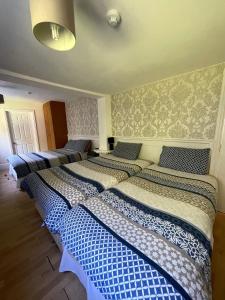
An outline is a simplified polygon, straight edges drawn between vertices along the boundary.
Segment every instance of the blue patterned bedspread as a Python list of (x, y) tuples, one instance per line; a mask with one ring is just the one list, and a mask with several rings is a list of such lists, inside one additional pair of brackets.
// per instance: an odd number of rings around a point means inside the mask
[(79, 205), (66, 213), (60, 222), (60, 233), (63, 245), (82, 267), (94, 285), (103, 295), (107, 299), (192, 299), (207, 300), (211, 299), (211, 287), (210, 278), (212, 243), (212, 230), (215, 214), (217, 184), (215, 178), (210, 176), (187, 174), (158, 167), (153, 165), (127, 180), (91, 199)]
[(135, 174), (140, 171), (145, 167), (149, 165), (149, 162), (142, 160), (128, 160), (116, 157), (112, 155), (104, 155), (104, 156), (93, 158), (75, 163), (67, 164), (63, 166), (42, 170), (29, 175), (21, 182), (21, 187), (29, 193), (29, 195), (35, 199), (38, 206), (41, 211), (44, 222), (50, 231), (57, 234), (58, 228), (58, 220), (70, 209), (88, 198), (92, 197), (108, 188), (113, 186)]
[(57, 149), (49, 151), (37, 152), (31, 152), (24, 154), (12, 155), (7, 158), (8, 162), (12, 165), (17, 175), (17, 179), (27, 176), (30, 173), (40, 170), (57, 166), (73, 162), (79, 161), (83, 159), (83, 155), (79, 152), (72, 150), (63, 148), (61, 149)]

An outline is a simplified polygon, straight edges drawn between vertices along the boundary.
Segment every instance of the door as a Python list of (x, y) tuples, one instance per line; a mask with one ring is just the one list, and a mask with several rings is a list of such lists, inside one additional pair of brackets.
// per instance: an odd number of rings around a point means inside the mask
[(7, 116), (7, 118), (10, 134), (13, 152), (13, 153), (17, 154), (21, 153), (25, 153), (39, 150), (37, 136), (37, 134), (35, 116), (33, 111), (15, 111), (11, 110), (6, 112)]

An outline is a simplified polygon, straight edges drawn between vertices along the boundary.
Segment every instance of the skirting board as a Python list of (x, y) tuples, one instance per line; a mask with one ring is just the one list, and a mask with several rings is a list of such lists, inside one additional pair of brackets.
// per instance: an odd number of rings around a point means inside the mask
[[(158, 164), (163, 145), (168, 146), (182, 147), (193, 148), (209, 148), (213, 150), (213, 140), (196, 140), (192, 139), (188, 140), (180, 139), (154, 139), (139, 137), (120, 137), (119, 136), (115, 137), (115, 139), (116, 143), (118, 141), (138, 143), (142, 143), (142, 146), (140, 154), (140, 158), (151, 161)], [(210, 168), (210, 174), (213, 167), (213, 161), (211, 161)]]
[(84, 136), (72, 135), (68, 135), (68, 140), (71, 139), (76, 140), (80, 139), (84, 139), (91, 140), (92, 142), (92, 147), (93, 149), (98, 148), (99, 148), (99, 137), (97, 136)]

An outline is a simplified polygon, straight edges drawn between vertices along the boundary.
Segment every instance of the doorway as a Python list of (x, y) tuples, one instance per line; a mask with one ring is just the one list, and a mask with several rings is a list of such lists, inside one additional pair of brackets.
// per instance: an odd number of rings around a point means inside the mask
[(10, 134), (12, 149), (14, 154), (25, 153), (39, 150), (38, 137), (37, 132), (36, 121), (34, 111), (8, 110), (6, 113), (7, 120)]

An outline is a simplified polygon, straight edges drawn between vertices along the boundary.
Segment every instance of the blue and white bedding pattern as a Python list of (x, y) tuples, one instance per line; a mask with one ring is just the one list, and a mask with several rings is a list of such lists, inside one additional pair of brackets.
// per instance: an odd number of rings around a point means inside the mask
[(134, 160), (130, 160), (119, 158), (109, 154), (110, 155), (104, 155), (75, 163), (67, 164), (63, 166), (42, 170), (29, 175), (22, 181), (21, 185), (22, 189), (26, 190), (36, 201), (37, 205), (41, 211), (45, 224), (52, 233), (57, 233), (58, 229), (58, 222), (63, 215), (70, 209), (88, 198), (94, 196), (126, 179), (140, 171), (144, 168), (149, 165), (149, 162), (140, 159)]
[(214, 221), (217, 189), (217, 182), (213, 176), (189, 174), (152, 165), (125, 181), (93, 198), (82, 203), (65, 214), (60, 221), (60, 234), (63, 246), (81, 266), (91, 281), (106, 299), (193, 299), (206, 300), (211, 299), (211, 288), (210, 277), (212, 245), (212, 229)]
[(84, 154), (80, 153), (80, 152), (68, 149), (63, 148), (61, 149), (57, 149), (49, 151), (37, 152), (31, 152), (23, 154), (16, 154), (12, 155), (7, 158), (8, 161), (15, 171), (18, 179), (24, 177), (33, 172), (40, 170), (57, 166), (82, 160), (84, 158)]

